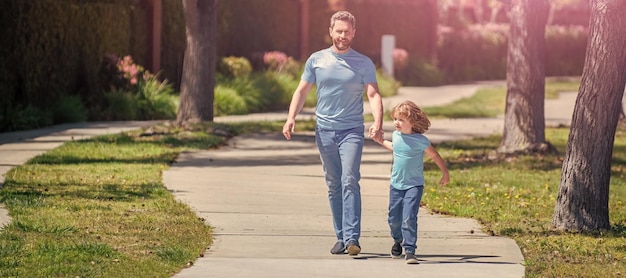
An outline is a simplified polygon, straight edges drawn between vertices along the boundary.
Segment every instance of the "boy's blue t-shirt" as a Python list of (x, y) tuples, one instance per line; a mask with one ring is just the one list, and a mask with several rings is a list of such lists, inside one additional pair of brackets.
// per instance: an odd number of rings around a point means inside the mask
[(397, 130), (392, 133), (393, 157), (393, 161), (391, 177), (391, 185), (398, 190), (405, 190), (417, 186), (423, 186), (424, 184), (423, 164), (424, 158), (424, 152), (430, 145), (430, 141), (422, 134), (417, 133), (407, 134), (403, 134)]
[(376, 83), (376, 69), (371, 59), (351, 49), (347, 53), (341, 54), (333, 53), (332, 47), (315, 52), (307, 59), (301, 79), (307, 82), (317, 84), (317, 104), (316, 108), (317, 126), (322, 129), (337, 130), (345, 130), (357, 127), (362, 127), (364, 122), (363, 115), (363, 94), (365, 90), (365, 84)]

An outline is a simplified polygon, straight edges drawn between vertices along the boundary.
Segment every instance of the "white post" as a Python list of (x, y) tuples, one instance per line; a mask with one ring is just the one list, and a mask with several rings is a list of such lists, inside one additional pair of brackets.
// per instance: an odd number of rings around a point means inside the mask
[(394, 66), (393, 63), (393, 51), (395, 48), (395, 35), (383, 35), (381, 45), (382, 43), (381, 52), (381, 61), (384, 73), (392, 77), (394, 76), (393, 73)]

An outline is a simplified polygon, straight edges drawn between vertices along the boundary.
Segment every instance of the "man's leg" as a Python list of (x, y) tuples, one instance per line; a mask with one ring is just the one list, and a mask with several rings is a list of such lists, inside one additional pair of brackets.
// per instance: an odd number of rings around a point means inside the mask
[(316, 129), (316, 142), (320, 153), (320, 157), (325, 175), (325, 180), (328, 187), (328, 196), (333, 220), (333, 224), (338, 243), (342, 246), (334, 245), (330, 253), (337, 254), (343, 254), (343, 247), (345, 243), (343, 235), (343, 203), (341, 179), (341, 163), (339, 155), (338, 146), (335, 140), (335, 132), (333, 131)]
[[(341, 140), (339, 144), (339, 152), (341, 159), (342, 170), (341, 181), (343, 188), (343, 225), (344, 240), (350, 254), (355, 255), (360, 252), (359, 242), (361, 226), (361, 201), (360, 186), (359, 182), (360, 178), (360, 168), (364, 139), (363, 128), (350, 129), (352, 130), (342, 131), (340, 135)], [(350, 245), (356, 245), (351, 251)]]

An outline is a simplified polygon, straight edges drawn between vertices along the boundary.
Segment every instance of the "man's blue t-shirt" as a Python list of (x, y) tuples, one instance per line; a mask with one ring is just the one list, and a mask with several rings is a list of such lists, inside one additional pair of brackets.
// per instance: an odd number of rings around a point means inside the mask
[(417, 186), (423, 186), (424, 184), (423, 164), (424, 158), (424, 151), (430, 146), (430, 142), (427, 137), (419, 133), (403, 134), (397, 130), (392, 133), (393, 157), (393, 162), (391, 178), (391, 185), (398, 190), (405, 190)]
[(371, 59), (351, 49), (347, 53), (341, 54), (334, 53), (330, 47), (313, 53), (307, 60), (301, 79), (307, 82), (317, 84), (317, 105), (316, 110), (317, 124), (319, 128), (331, 130), (345, 130), (357, 127), (362, 127), (364, 122), (363, 115), (363, 94), (366, 84), (376, 83), (376, 69)]

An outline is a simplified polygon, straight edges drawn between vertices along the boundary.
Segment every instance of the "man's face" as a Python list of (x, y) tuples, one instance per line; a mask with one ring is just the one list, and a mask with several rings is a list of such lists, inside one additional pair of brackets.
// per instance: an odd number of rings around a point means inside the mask
[(348, 51), (351, 45), (351, 43), (355, 35), (355, 30), (351, 24), (347, 21), (337, 20), (333, 27), (329, 28), (330, 33), (335, 49), (338, 53), (344, 53)]

